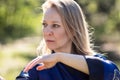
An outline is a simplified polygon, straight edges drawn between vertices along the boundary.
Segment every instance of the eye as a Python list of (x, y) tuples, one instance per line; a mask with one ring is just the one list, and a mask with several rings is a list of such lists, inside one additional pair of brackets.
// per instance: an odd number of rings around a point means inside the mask
[(57, 24), (53, 24), (52, 26), (53, 28), (57, 28), (61, 26)]
[(47, 23), (42, 23), (43, 28), (44, 27), (47, 27)]

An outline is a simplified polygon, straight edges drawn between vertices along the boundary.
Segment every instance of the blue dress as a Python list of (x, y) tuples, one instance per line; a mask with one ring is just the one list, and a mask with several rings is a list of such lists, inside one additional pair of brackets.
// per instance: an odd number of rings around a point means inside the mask
[[(36, 67), (40, 65), (39, 64), (34, 67), (30, 70), (29, 71), (28, 73), (21, 72), (19, 76), (15, 79), (18, 80), (120, 80), (120, 72), (116, 65), (112, 62), (106, 59), (100, 55), (94, 55), (96, 56), (86, 57), (85, 58), (88, 65), (89, 73), (89, 75), (75, 69), (71, 67), (59, 62), (60, 63), (58, 63), (53, 67), (52, 68), (39, 71), (36, 70)], [(81, 63), (80, 65), (82, 65)]]

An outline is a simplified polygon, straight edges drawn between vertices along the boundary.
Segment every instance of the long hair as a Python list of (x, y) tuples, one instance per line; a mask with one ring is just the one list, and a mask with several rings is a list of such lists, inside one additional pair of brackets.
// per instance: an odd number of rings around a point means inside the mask
[[(42, 6), (43, 10), (43, 14), (48, 8), (52, 7), (56, 9), (61, 17), (62, 21), (68, 36), (69, 36), (72, 41), (72, 47), (71, 51), (72, 49), (71, 53), (77, 54), (84, 55), (92, 54), (93, 52), (92, 47), (91, 49), (90, 39), (91, 41), (90, 37), (87, 23), (85, 20), (85, 18), (82, 10), (80, 6), (73, 0), (47, 0)], [(49, 50), (50, 51), (47, 47), (45, 43), (44, 40), (43, 39), (42, 45), (43, 43), (44, 42), (44, 47), (45, 47), (43, 51), (43, 53), (44, 53)], [(38, 47), (38, 50), (40, 50), (40, 47)]]

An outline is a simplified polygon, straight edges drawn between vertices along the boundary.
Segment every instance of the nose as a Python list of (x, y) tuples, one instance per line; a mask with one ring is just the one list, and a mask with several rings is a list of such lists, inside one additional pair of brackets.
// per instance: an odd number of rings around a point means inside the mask
[(43, 34), (46, 35), (51, 36), (53, 34), (53, 30), (49, 27), (51, 26), (48, 26), (43, 29)]

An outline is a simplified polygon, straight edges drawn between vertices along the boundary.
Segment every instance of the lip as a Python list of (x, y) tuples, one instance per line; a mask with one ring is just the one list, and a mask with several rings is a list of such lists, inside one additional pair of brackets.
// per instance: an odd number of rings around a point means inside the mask
[(54, 42), (54, 40), (46, 40), (46, 42)]

